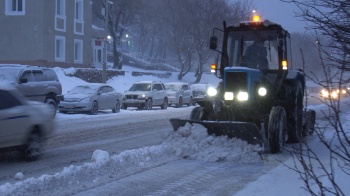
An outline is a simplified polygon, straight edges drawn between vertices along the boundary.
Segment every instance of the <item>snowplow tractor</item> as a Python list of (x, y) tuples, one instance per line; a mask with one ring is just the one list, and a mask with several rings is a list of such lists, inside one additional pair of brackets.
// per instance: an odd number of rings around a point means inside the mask
[[(194, 108), (189, 119), (170, 119), (175, 131), (180, 127), (188, 123), (192, 124), (196, 123), (202, 125), (208, 129), (208, 133), (219, 136), (224, 135), (241, 139), (251, 144), (259, 144), (272, 153), (277, 153), (283, 150), (285, 144), (300, 142), (305, 135), (311, 133), (315, 122), (315, 111), (306, 111), (303, 105), (305, 84), (305, 77), (303, 71), (294, 69), (291, 58), (291, 45), (290, 34), (279, 25), (268, 21), (247, 21), (230, 26), (223, 22), (223, 35), (219, 37), (215, 35), (216, 27), (210, 40), (210, 49), (219, 52), (215, 64), (211, 65), (213, 73), (222, 80), (215, 90), (210, 89), (209, 97), (196, 103), (200, 106)], [(219, 42), (222, 47), (218, 50)]]

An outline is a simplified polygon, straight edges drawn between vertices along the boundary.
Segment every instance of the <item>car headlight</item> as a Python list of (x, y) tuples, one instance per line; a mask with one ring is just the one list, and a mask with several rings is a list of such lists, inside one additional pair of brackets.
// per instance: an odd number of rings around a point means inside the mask
[(208, 97), (209, 96), (216, 96), (217, 94), (217, 90), (215, 88), (211, 87), (210, 86), (207, 90)]
[(242, 91), (238, 93), (237, 98), (239, 101), (247, 101), (249, 97), (248, 94), (248, 92), (242, 92)]
[(328, 90), (322, 89), (321, 92), (321, 96), (324, 97), (328, 97), (329, 95), (329, 94)]
[(258, 90), (258, 94), (261, 96), (265, 96), (267, 93), (267, 89), (264, 87), (260, 87)]
[(82, 99), (78, 102), (84, 103), (88, 103), (90, 100), (90, 98), (88, 97), (86, 97)]
[(339, 93), (337, 91), (333, 91), (331, 94), (332, 99), (333, 98), (337, 98)]
[(146, 97), (146, 95), (144, 94), (140, 95), (139, 94), (138, 99), (145, 99)]

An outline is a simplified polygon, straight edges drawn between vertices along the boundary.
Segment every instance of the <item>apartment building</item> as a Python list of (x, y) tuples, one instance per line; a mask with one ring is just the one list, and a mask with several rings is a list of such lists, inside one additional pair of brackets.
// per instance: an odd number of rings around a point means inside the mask
[(55, 66), (64, 67), (94, 67), (94, 64), (101, 63), (103, 54), (103, 43), (99, 42), (100, 38), (105, 34), (104, 30), (92, 28), (92, 4), (90, 0), (1, 0), (0, 3), (0, 63), (12, 63), (41, 65), (53, 67)]

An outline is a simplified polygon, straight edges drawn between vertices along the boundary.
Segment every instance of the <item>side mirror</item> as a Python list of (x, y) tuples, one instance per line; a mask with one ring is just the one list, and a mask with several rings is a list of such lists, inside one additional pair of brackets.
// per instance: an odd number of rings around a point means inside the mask
[(100, 95), (101, 93), (101, 91), (99, 91), (98, 90), (97, 95)]
[(28, 79), (26, 78), (21, 78), (19, 82), (22, 83), (27, 83), (28, 81)]
[(283, 35), (279, 35), (278, 38), (278, 45), (281, 47), (283, 47), (284, 43), (284, 39)]
[(210, 39), (210, 49), (215, 50), (217, 49), (217, 42), (218, 38), (216, 36), (212, 36)]

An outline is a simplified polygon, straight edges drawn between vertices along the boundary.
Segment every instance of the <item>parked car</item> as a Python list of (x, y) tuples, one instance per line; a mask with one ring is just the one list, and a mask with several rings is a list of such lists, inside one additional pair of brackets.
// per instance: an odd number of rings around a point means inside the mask
[(111, 109), (113, 113), (120, 112), (122, 98), (122, 94), (118, 92), (112, 87), (108, 85), (104, 84), (94, 83), (89, 84), (76, 86), (69, 91), (64, 95), (64, 100), (60, 102), (58, 108), (59, 108), (59, 112), (63, 113), (74, 112), (87, 112), (92, 115), (96, 115), (99, 110)]
[(197, 103), (196, 102), (204, 100), (208, 98), (207, 93), (208, 88), (210, 87), (209, 84), (205, 83), (196, 83), (198, 84), (193, 84), (189, 87), (192, 89), (193, 97), (193, 103)]
[(175, 104), (174, 105), (177, 107), (182, 107), (184, 103), (185, 104), (188, 106), (191, 106), (193, 101), (192, 99), (193, 95), (188, 83), (180, 82), (173, 82), (169, 83), (166, 83), (164, 84), (167, 90), (168, 96), (168, 101), (169, 105)]
[(46, 104), (38, 102), (30, 101), (26, 98), (16, 89), (8, 85), (0, 85), (0, 147), (1, 151), (12, 149), (18, 149), (22, 152), (24, 157), (28, 162), (37, 159), (41, 154), (40, 150), (43, 140), (50, 136), (54, 129), (54, 121), (51, 117), (51, 112), (50, 107)]
[(33, 101), (37, 101), (47, 103), (52, 107), (52, 112), (51, 116), (55, 118), (58, 103), (63, 100), (62, 91), (62, 86), (54, 70), (47, 68), (35, 66), (21, 65), (0, 65), (0, 82), (3, 84), (10, 84), (14, 86), (21, 93), (29, 99)]
[(163, 109), (167, 109), (168, 105), (168, 100), (166, 88), (162, 82), (152, 81), (141, 81), (133, 84), (129, 90), (129, 91), (125, 92), (123, 98), (123, 109), (127, 109), (129, 107), (138, 107), (136, 108), (141, 109), (145, 108), (146, 110), (150, 110), (155, 106), (160, 106), (162, 110)]

